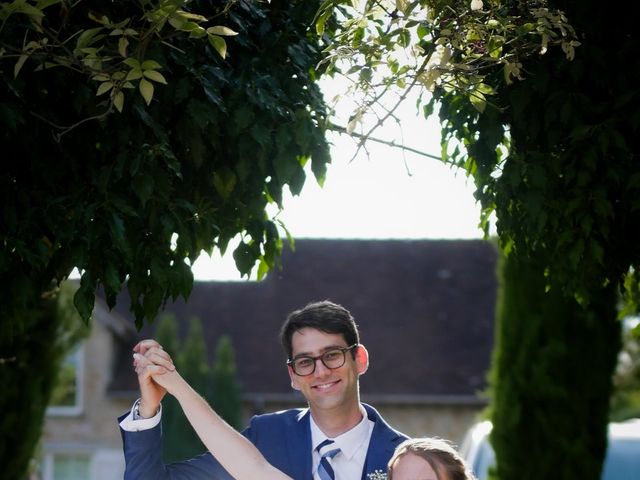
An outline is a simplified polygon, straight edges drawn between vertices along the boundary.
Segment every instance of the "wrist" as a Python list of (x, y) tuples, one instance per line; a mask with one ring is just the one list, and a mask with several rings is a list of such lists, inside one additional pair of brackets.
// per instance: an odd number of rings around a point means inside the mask
[(134, 419), (146, 419), (151, 418), (158, 414), (159, 410), (159, 405), (153, 406), (154, 405), (149, 405), (143, 402), (140, 398), (134, 405), (133, 411)]

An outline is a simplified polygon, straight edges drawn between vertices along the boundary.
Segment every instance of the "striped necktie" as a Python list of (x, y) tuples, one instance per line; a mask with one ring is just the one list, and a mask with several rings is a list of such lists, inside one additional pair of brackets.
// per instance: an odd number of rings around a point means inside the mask
[(320, 462), (318, 466), (317, 473), (320, 480), (335, 480), (335, 474), (329, 460), (342, 451), (338, 448), (332, 447), (333, 440), (326, 439), (317, 446), (316, 450), (321, 456)]

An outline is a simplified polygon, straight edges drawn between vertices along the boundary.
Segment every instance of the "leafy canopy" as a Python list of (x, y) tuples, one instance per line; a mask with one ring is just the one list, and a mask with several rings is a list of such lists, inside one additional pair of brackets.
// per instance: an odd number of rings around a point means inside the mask
[[(637, 66), (628, 62), (636, 48), (631, 18), (620, 18), (596, 2), (497, 0), (346, 1), (326, 0), (316, 17), (316, 30), (323, 32), (331, 11), (337, 11), (336, 33), (326, 51), (329, 72), (352, 78), (350, 94), (359, 99), (346, 130), (354, 131), (365, 116), (373, 116), (373, 126), (360, 135), (362, 145), (376, 128), (395, 117), (395, 110), (413, 89), (418, 93), (418, 106), (427, 117), (438, 110), (442, 126), (442, 159), (475, 178), (476, 196), (483, 206), (481, 221), (487, 233), (494, 212), (501, 244), (506, 253), (516, 248), (522, 255), (543, 254), (548, 259), (547, 278), (583, 303), (588, 301), (588, 292), (612, 281), (621, 286), (627, 273), (637, 272), (640, 258), (633, 239), (637, 238), (640, 207), (640, 172), (637, 161), (638, 115)], [(638, 280), (627, 280), (627, 292), (637, 292)]]
[[(103, 285), (110, 306), (126, 281), (137, 323), (153, 319), (165, 300), (188, 295), (194, 280), (189, 266), (202, 252), (225, 251), (229, 241), (240, 234), (241, 242), (233, 253), (240, 272), (247, 274), (258, 261), (260, 276), (275, 265), (283, 244), (276, 220), (264, 212), (269, 203), (281, 204), (283, 188), (299, 193), (305, 180), (304, 165), (311, 160), (315, 177), (322, 182), (329, 157), (323, 129), (326, 108), (315, 82), (320, 55), (318, 38), (309, 28), (318, 5), (307, 1), (287, 2), (143, 0), (136, 2), (18, 0), (0, 3), (0, 143), (6, 159), (0, 171), (0, 278), (4, 286), (1, 317), (22, 308), (77, 267), (83, 275), (74, 302), (85, 320), (90, 316), (96, 286)], [(8, 332), (16, 326), (4, 323)]]

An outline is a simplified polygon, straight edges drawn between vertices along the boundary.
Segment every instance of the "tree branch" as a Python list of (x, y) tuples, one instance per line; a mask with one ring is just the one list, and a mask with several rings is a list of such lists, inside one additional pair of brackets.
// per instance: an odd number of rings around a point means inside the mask
[(386, 140), (354, 132), (350, 133), (347, 132), (346, 128), (330, 122), (328, 129), (341, 134), (346, 134), (361, 140), (359, 147), (363, 146), (363, 142), (370, 141), (385, 145), (394, 148), (396, 148), (423, 156), (432, 159), (443, 161), (441, 157), (410, 147), (406, 146), (402, 144), (398, 144), (393, 141)]

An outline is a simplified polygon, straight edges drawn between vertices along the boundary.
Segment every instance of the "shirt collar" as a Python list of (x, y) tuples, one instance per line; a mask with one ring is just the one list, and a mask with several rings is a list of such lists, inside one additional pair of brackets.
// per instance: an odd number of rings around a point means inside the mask
[(348, 431), (334, 438), (327, 437), (320, 429), (310, 414), (310, 422), (312, 445), (314, 449), (327, 438), (335, 442), (335, 446), (341, 450), (342, 454), (348, 459), (352, 458), (363, 444), (368, 441), (372, 427), (372, 421), (368, 419), (367, 412), (360, 403), (359, 408), (362, 415), (362, 419), (358, 424)]

